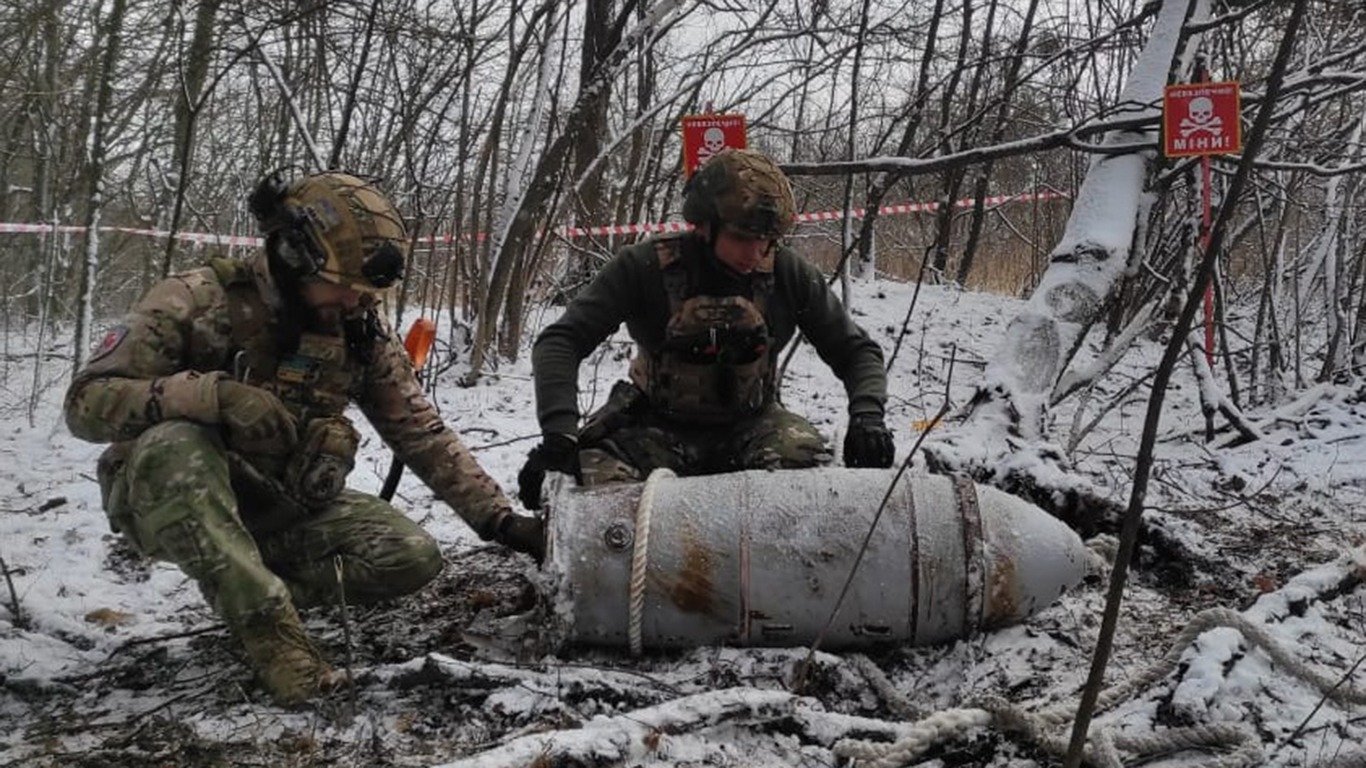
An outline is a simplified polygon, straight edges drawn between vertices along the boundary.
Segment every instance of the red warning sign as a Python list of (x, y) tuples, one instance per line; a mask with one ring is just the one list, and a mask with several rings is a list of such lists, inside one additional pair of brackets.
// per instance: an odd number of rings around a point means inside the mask
[(1236, 81), (1215, 83), (1195, 83), (1170, 85), (1165, 88), (1163, 104), (1164, 154), (1168, 157), (1238, 153), (1242, 150), (1240, 114), (1240, 83)]
[(694, 171), (718, 152), (726, 148), (747, 148), (746, 120), (743, 114), (686, 115), (682, 118), (683, 150), (683, 167), (685, 178), (690, 177)]

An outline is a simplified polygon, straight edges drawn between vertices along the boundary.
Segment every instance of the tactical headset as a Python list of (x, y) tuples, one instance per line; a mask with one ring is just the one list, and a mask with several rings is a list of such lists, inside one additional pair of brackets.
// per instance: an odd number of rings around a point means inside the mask
[[(281, 264), (300, 280), (316, 276), (326, 267), (330, 249), (323, 239), (318, 225), (305, 208), (287, 201), (293, 185), (284, 181), (280, 171), (275, 171), (263, 177), (248, 198), (248, 207), (268, 238), (267, 245), (278, 257)], [(378, 289), (387, 289), (403, 277), (405, 259), (402, 250), (391, 240), (386, 239), (365, 254), (360, 267), (360, 276), (370, 285)]]

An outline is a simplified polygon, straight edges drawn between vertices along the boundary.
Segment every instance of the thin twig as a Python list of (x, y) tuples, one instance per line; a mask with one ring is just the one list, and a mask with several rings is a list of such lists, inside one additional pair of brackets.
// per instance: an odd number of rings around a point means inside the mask
[(221, 678), (228, 674), (224, 671), (220, 671), (213, 674), (213, 680), (208, 684), (199, 688), (181, 693), (135, 715), (124, 721), (124, 725), (132, 726), (132, 730), (113, 739), (110, 743), (120, 748), (127, 748), (133, 741), (152, 721), (152, 716), (161, 711), (165, 710), (186, 699), (198, 696), (208, 692), (218, 685)]
[(353, 644), (343, 578), (344, 574), (343, 561), (340, 554), (335, 554), (333, 558), (334, 571), (336, 576), (338, 600), (345, 648), (343, 662), (348, 684), (348, 700), (349, 710), (348, 719), (354, 718), (356, 711), (356, 692), (355, 677), (353, 673)]
[(894, 347), (886, 362), (885, 371), (889, 372), (909, 331), (909, 324), (918, 301), (927, 265), (930, 259), (931, 245), (922, 256), (920, 267), (917, 274), (915, 289), (909, 306), (895, 342)]
[[(528, 440), (541, 438), (540, 433), (519, 436), (491, 443), (483, 444), (469, 447), (470, 452), (476, 452), (492, 448), (504, 446)], [(472, 430), (466, 429), (467, 432)]]
[(106, 662), (129, 648), (141, 645), (162, 642), (177, 639), (192, 637), (225, 629), (226, 625), (219, 623), (200, 628), (149, 637), (130, 639), (114, 649), (106, 658)]
[(10, 606), (13, 617), (12, 622), (13, 626), (20, 629), (26, 629), (28, 624), (27, 619), (22, 612), (19, 598), (11, 577), (12, 571), (9, 569), (2, 556), (0, 556), (0, 571), (3, 575), (7, 586), (10, 598)]
[(920, 434), (888, 485), (835, 603), (827, 620), (809, 648), (808, 653), (796, 670), (792, 690), (798, 694), (802, 691), (808, 671), (816, 653), (837, 618), (864, 556), (892, 494), (911, 465), (916, 454), (927, 436), (950, 410), (950, 397), (953, 369), (956, 356), (956, 344), (951, 349), (943, 402), (939, 410)]
[(1324, 691), (1312, 709), (1277, 749), (1277, 751), (1286, 746), (1292, 744), (1304, 733), (1309, 723), (1332, 695), (1348, 681), (1362, 664), (1366, 662), (1366, 654), (1363, 654), (1332, 687)]

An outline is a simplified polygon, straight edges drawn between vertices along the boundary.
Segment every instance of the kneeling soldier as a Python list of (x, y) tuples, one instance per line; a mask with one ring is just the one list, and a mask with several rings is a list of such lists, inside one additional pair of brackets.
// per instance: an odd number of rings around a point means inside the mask
[(108, 332), (66, 395), (66, 420), (73, 434), (89, 441), (114, 443), (100, 458), (98, 475), (110, 524), (144, 554), (174, 563), (192, 578), (244, 648), (264, 687), (281, 704), (296, 704), (337, 682), (338, 674), (322, 660), (306, 635), (295, 608), (335, 602), (341, 589), (351, 603), (373, 603), (417, 590), (439, 574), (443, 562), (436, 542), (417, 525), (378, 497), (345, 489), (359, 437), (344, 411), (354, 401), (398, 457), (481, 536), (538, 556), (543, 550), (539, 521), (513, 514), (508, 500), (425, 398), (401, 344), (377, 309), (384, 294), (403, 274), (407, 244), (402, 217), (390, 201), (367, 182), (343, 173), (321, 173), (286, 183), (274, 174), (262, 181), (248, 202), (266, 237), (265, 249), (246, 261), (215, 259), (209, 266), (168, 278), (154, 286), (136, 303), (121, 325)]
[[(543, 442), (531, 452), (519, 476), (519, 494), (526, 507), (539, 508), (545, 471), (570, 473), (586, 485), (643, 480), (653, 469), (666, 468), (684, 476), (752, 469), (810, 468), (829, 457), (824, 439), (809, 421), (783, 408), (775, 399), (779, 351), (800, 330), (843, 383), (848, 397), (849, 424), (844, 445), (844, 462), (851, 467), (889, 467), (894, 459), (894, 440), (884, 421), (886, 382), (881, 349), (853, 320), (827, 286), (820, 272), (781, 242), (795, 221), (795, 204), (787, 177), (768, 157), (751, 150), (726, 149), (713, 157), (690, 179), (684, 191), (683, 216), (696, 227), (692, 233), (660, 237), (626, 248), (608, 263), (556, 321), (540, 333), (533, 350), (535, 389)], [(605, 405), (579, 426), (578, 381), (580, 362), (624, 323), (639, 348), (626, 380), (616, 384)]]

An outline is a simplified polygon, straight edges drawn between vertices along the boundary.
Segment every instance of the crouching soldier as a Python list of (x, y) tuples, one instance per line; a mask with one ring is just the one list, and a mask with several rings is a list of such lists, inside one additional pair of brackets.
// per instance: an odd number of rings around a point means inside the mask
[(377, 309), (382, 297), (402, 276), (407, 245), (402, 218), (390, 201), (366, 181), (342, 173), (322, 173), (286, 183), (274, 174), (262, 181), (248, 202), (266, 237), (265, 249), (244, 262), (225, 259), (157, 283), (135, 304), (123, 323), (107, 333), (66, 394), (66, 420), (73, 434), (89, 441), (114, 443), (100, 458), (98, 476), (111, 525), (144, 554), (174, 563), (197, 582), (203, 594), (243, 647), (264, 688), (281, 704), (296, 704), (337, 683), (338, 674), (321, 659), (302, 627), (296, 608), (334, 603), (342, 589), (349, 603), (371, 603), (418, 590), (443, 568), (437, 543), (422, 529), (381, 499), (345, 488), (359, 436), (343, 411), (354, 401), (394, 452), (481, 536), (538, 556), (543, 550), (538, 522), (513, 514), (508, 500), (425, 398), (404, 349)]
[[(621, 251), (539, 336), (532, 351), (536, 397), (543, 442), (532, 451), (519, 476), (519, 496), (530, 509), (540, 507), (543, 476), (548, 469), (575, 475), (586, 485), (641, 480), (658, 467), (688, 476), (747, 469), (805, 468), (818, 465), (830, 457), (823, 438), (811, 423), (777, 403), (775, 378), (780, 350), (799, 329), (843, 383), (848, 397), (849, 424), (844, 445), (844, 462), (851, 467), (888, 467), (894, 459), (894, 442), (884, 422), (886, 383), (881, 349), (853, 320), (830, 291), (820, 271), (781, 243), (796, 218), (789, 180), (769, 158), (755, 151), (727, 149), (714, 156), (691, 178), (684, 192), (683, 217), (696, 226), (694, 232), (652, 239)], [(579, 426), (577, 387), (580, 362), (624, 322), (639, 349), (626, 381), (617, 383), (604, 406)]]

